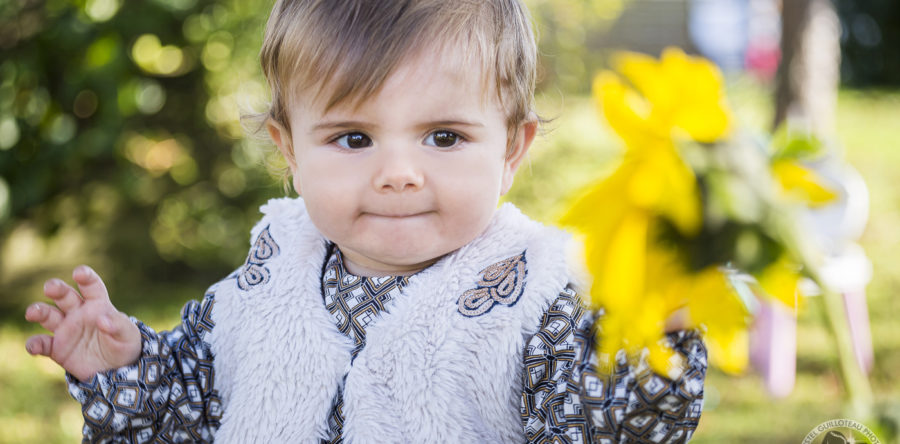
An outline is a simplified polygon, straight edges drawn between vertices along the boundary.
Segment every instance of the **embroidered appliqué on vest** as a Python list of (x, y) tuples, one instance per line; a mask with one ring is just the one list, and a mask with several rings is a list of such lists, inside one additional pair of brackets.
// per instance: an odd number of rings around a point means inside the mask
[(476, 288), (468, 290), (459, 298), (458, 309), (461, 314), (470, 317), (479, 316), (489, 311), (497, 304), (511, 306), (515, 304), (524, 291), (526, 274), (527, 274), (525, 257), (526, 251), (522, 253), (491, 265), (481, 271), (481, 278), (478, 282)]
[(271, 273), (265, 265), (265, 261), (279, 254), (280, 250), (278, 245), (272, 237), (268, 226), (261, 231), (254, 243), (253, 249), (250, 252), (240, 273), (237, 277), (237, 285), (242, 290), (249, 290), (251, 287), (268, 282)]

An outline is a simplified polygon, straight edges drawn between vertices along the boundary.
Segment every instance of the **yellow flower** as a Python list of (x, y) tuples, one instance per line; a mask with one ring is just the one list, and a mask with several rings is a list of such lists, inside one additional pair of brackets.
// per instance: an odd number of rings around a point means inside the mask
[(782, 303), (789, 308), (796, 308), (799, 300), (799, 282), (801, 278), (800, 267), (790, 262), (787, 258), (782, 256), (779, 260), (765, 268), (756, 279), (764, 292)]
[(822, 184), (823, 180), (816, 172), (794, 161), (785, 159), (774, 162), (772, 166), (773, 173), (787, 196), (805, 203), (811, 207), (821, 207), (833, 201), (837, 196), (835, 192)]
[(611, 176), (592, 185), (577, 199), (563, 219), (564, 224), (581, 228), (596, 235), (607, 237), (627, 209), (639, 209), (666, 217), (685, 235), (694, 235), (699, 230), (702, 220), (700, 196), (694, 174), (678, 155), (672, 145), (665, 147), (658, 147), (646, 152), (636, 150), (627, 154), (623, 162)]
[(715, 65), (705, 59), (687, 56), (678, 48), (667, 48), (659, 60), (646, 55), (628, 52), (622, 53), (616, 59), (616, 68), (639, 92), (640, 96), (625, 86), (618, 77), (610, 73), (601, 73), (595, 81), (595, 94), (610, 124), (629, 146), (633, 146), (629, 141), (638, 141), (650, 134), (669, 139), (674, 128), (684, 131), (693, 140), (705, 143), (711, 143), (727, 135), (730, 124), (729, 112), (724, 104), (723, 82), (720, 72)]
[(744, 326), (740, 328), (732, 328), (716, 333), (708, 332), (706, 335), (706, 342), (710, 363), (724, 372), (737, 375), (743, 372), (747, 367), (749, 360), (748, 352), (749, 346), (748, 328)]
[(702, 212), (700, 194), (694, 173), (678, 153), (674, 138), (684, 135), (699, 142), (713, 142), (727, 135), (729, 124), (728, 111), (724, 106), (721, 77), (714, 65), (704, 60), (687, 56), (678, 49), (668, 49), (659, 61), (643, 55), (627, 53), (617, 59), (617, 67), (637, 90), (633, 89), (614, 73), (602, 71), (594, 81), (594, 94), (598, 105), (612, 128), (625, 141), (626, 151), (623, 161), (612, 175), (590, 186), (563, 217), (562, 222), (583, 235), (588, 270), (594, 277), (591, 293), (591, 305), (604, 308), (605, 316), (600, 320), (602, 337), (598, 344), (600, 355), (612, 361), (619, 350), (624, 350), (633, 358), (648, 349), (648, 363), (659, 373), (667, 375), (674, 353), (662, 344), (666, 320), (675, 310), (686, 306), (694, 326), (705, 325), (709, 339), (717, 351), (715, 357), (723, 368), (738, 372), (746, 363), (746, 349), (741, 356), (736, 345), (747, 322), (747, 313), (740, 301), (733, 295), (723, 274), (714, 267), (695, 274), (686, 269), (677, 251), (656, 241), (663, 218), (687, 236), (695, 235), (702, 226)]
[(748, 361), (747, 328), (751, 319), (747, 308), (734, 292), (724, 272), (715, 267), (709, 267), (691, 278), (691, 284), (688, 290), (688, 310), (693, 324), (703, 326), (706, 331), (705, 337), (709, 350), (709, 356), (712, 364), (728, 373), (739, 373), (745, 369)]
[(638, 91), (631, 88), (616, 74), (606, 71), (600, 73), (594, 80), (594, 98), (612, 129), (624, 140), (627, 151), (621, 174), (630, 176), (611, 191), (616, 194), (626, 192), (632, 204), (660, 213), (671, 221), (684, 235), (694, 235), (700, 226), (701, 218), (699, 195), (694, 174), (678, 153), (672, 136), (684, 133), (696, 141), (712, 142), (726, 135), (729, 127), (729, 112), (725, 106), (721, 75), (715, 65), (701, 58), (689, 57), (678, 49), (671, 48), (664, 51), (659, 61), (648, 56), (635, 53), (623, 53), (618, 56), (616, 66)]

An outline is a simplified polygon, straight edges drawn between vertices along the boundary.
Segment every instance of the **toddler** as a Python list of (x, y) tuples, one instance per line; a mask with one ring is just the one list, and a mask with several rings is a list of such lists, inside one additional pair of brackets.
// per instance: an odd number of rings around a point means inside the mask
[(252, 247), (243, 265), (183, 309), (181, 326), (159, 333), (113, 308), (101, 279), (85, 265), (72, 272), (78, 291), (56, 278), (45, 283), (44, 292), (56, 304), (35, 303), (25, 315), (54, 334), (31, 337), (25, 345), (30, 353), (49, 356), (66, 370), (70, 394), (83, 405), (85, 442), (224, 442), (228, 443), (367, 442), (687, 442), (699, 421), (706, 353), (696, 331), (673, 331), (667, 339), (686, 364), (675, 380), (619, 359), (611, 374), (597, 371), (595, 319), (603, 314), (583, 308), (565, 259), (565, 234), (531, 221), (509, 203), (498, 208), (498, 199), (507, 192), (539, 126), (533, 107), (536, 49), (527, 11), (519, 0), (277, 0), (268, 22), (260, 58), (273, 98), (264, 125), (287, 162), (293, 187), (301, 197), (272, 200), (261, 208), (263, 216), (251, 233)]

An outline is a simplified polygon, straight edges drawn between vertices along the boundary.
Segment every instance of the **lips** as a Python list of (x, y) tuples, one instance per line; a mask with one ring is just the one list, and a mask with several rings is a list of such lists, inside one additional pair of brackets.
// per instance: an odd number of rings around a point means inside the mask
[(364, 212), (363, 215), (385, 218), (394, 218), (396, 219), (407, 218), (426, 215), (430, 212), (427, 211), (420, 212)]
[(381, 205), (377, 205), (364, 207), (360, 210), (360, 215), (368, 215), (377, 217), (392, 218), (404, 218), (420, 216), (436, 211), (429, 206), (418, 206), (401, 202), (396, 202), (392, 204), (386, 202)]

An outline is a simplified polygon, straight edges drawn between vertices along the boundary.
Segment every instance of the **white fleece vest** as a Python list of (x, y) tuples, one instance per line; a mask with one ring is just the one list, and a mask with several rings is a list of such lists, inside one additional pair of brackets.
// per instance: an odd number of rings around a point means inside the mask
[[(528, 219), (509, 203), (500, 208), (485, 232), (469, 244), (409, 279), (409, 283), (381, 317), (367, 327), (366, 345), (351, 365), (352, 340), (338, 330), (322, 299), (321, 278), (327, 242), (309, 220), (301, 199), (276, 199), (261, 207), (265, 215), (253, 230), (254, 245), (244, 266), (210, 290), (216, 292), (212, 316), (216, 326), (207, 337), (215, 357), (214, 384), (223, 400), (224, 412), (215, 440), (224, 443), (315, 443), (326, 436), (327, 419), (338, 387), (343, 384), (344, 440), (349, 443), (432, 442), (524, 442), (519, 408), (522, 386), (522, 357), (525, 341), (536, 332), (544, 312), (570, 280), (565, 261), (566, 234)], [(509, 279), (489, 289), (491, 271), (510, 268), (489, 267), (524, 253), (524, 260), (505, 262), (518, 267)]]

